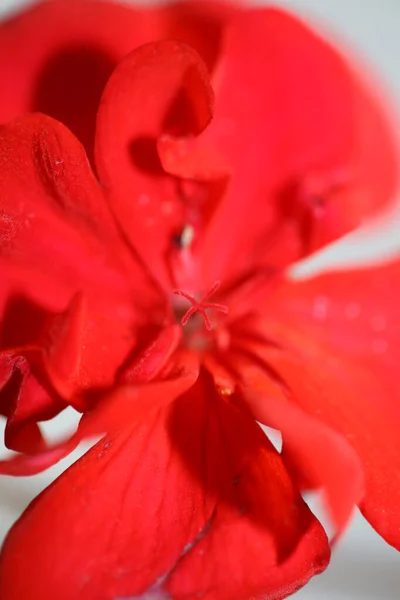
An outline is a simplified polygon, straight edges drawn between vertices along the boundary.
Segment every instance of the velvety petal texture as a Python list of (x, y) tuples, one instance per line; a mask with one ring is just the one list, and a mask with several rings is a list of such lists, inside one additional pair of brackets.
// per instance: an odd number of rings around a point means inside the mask
[[(297, 19), (278, 9), (260, 9), (246, 12), (231, 20), (224, 33), (222, 52), (212, 79), (216, 97), (215, 114), (212, 123), (194, 146), (192, 140), (177, 140), (175, 147), (170, 139), (162, 155), (164, 166), (177, 175), (204, 179), (229, 177), (227, 191), (216, 210), (200, 247), (202, 271), (206, 286), (223, 274), (228, 277), (230, 265), (236, 274), (241, 268), (246, 269), (252, 261), (281, 265), (303, 256), (354, 228), (369, 214), (390, 200), (398, 186), (397, 146), (388, 114), (384, 112), (381, 98), (348, 61), (329, 44)], [(277, 244), (279, 252), (270, 253)], [(219, 239), (225, 239), (222, 248)]]
[[(126, 294), (126, 281), (123, 273), (118, 272), (118, 260), (115, 256), (113, 265), (112, 247), (116, 244), (115, 255), (121, 246), (116, 230), (100, 187), (90, 169), (83, 147), (67, 128), (58, 122), (46, 116), (38, 114), (18, 119), (0, 128), (0, 155), (2, 207), (1, 232), (1, 261), (8, 272), (7, 285), (1, 287), (2, 303), (7, 298), (11, 286), (26, 286), (35, 301), (42, 303), (47, 301), (53, 309), (65, 308), (65, 302), (80, 287), (96, 287), (98, 291), (105, 284), (113, 291), (119, 289)], [(21, 271), (27, 273), (25, 277), (21, 276)]]
[[(67, 438), (52, 445), (44, 442), (42, 436), (40, 446), (34, 448), (30, 446), (26, 449), (26, 441), (30, 439), (24, 430), (18, 433), (25, 443), (23, 448), (13, 448), (21, 452), (6, 459), (0, 461), (0, 473), (8, 475), (32, 475), (40, 472), (53, 465), (71, 452), (82, 440), (95, 436), (103, 436), (105, 431), (110, 435), (120, 431), (126, 427), (128, 423), (131, 428), (146, 417), (157, 408), (167, 406), (195, 383), (199, 372), (199, 365), (196, 356), (185, 352), (185, 356), (178, 355), (176, 364), (168, 376), (161, 382), (156, 382), (146, 386), (134, 385), (117, 387), (109, 393), (102, 396), (91, 410), (87, 410), (80, 420), (77, 431)], [(8, 420), (7, 427), (14, 426), (13, 415)], [(32, 397), (29, 397), (28, 406), (31, 410)]]
[(97, 107), (104, 87), (116, 64), (128, 53), (142, 44), (159, 39), (177, 39), (186, 42), (199, 51), (210, 67), (214, 64), (219, 49), (222, 25), (235, 10), (230, 5), (206, 0), (150, 7), (136, 6), (125, 6), (121, 3), (104, 2), (96, 0), (48, 0), (42, 1), (3, 24), (0, 29), (0, 77), (4, 84), (0, 102), (0, 123), (28, 112), (43, 112), (59, 120), (69, 127), (92, 155)]
[(160, 285), (167, 289), (171, 287), (170, 274), (167, 270), (167, 261), (174, 235), (178, 235), (186, 224), (188, 210), (180, 197), (177, 183), (164, 174), (157, 155), (157, 139), (166, 131), (179, 127), (187, 134), (196, 134), (206, 126), (212, 117), (213, 97), (206, 66), (195, 51), (182, 43), (165, 41), (141, 46), (118, 66), (107, 85), (99, 107), (96, 136), (96, 162), (99, 176), (113, 210), (132, 244), (143, 260), (151, 269)]
[[(330, 545), (323, 529), (301, 497), (303, 490), (322, 490), (338, 537), (356, 505), (388, 543), (400, 548), (399, 401), (396, 385), (400, 329), (397, 314), (400, 263), (346, 273), (331, 273), (306, 281), (292, 282), (283, 268), (351, 230), (394, 197), (398, 189), (398, 152), (385, 103), (353, 64), (299, 20), (279, 9), (248, 9), (201, 0), (154, 7), (131, 7), (94, 0), (49, 0), (0, 26), (0, 75), (7, 83), (0, 104), (0, 120), (17, 117), (0, 127), (0, 415), (6, 418), (5, 444), (17, 453), (0, 462), (0, 474), (34, 475), (61, 459), (86, 438), (96, 435), (101, 440), (35, 500), (10, 531), (0, 555), (0, 597), (15, 600), (281, 600), (328, 566)], [(40, 421), (53, 418), (69, 404), (83, 414), (75, 433), (51, 446), (42, 435)], [(274, 448), (256, 421), (281, 431), (283, 451)]]
[[(118, 597), (147, 597), (152, 591), (166, 598), (180, 599), (201, 596), (213, 600), (245, 600), (251, 596), (258, 598), (283, 598), (324, 567), (330, 555), (325, 534), (293, 486), (280, 457), (255, 423), (212, 393), (204, 393), (205, 379), (169, 408), (159, 410), (135, 428), (126, 428), (123, 434), (102, 440), (35, 501), (8, 537), (1, 566), (0, 593), (11, 600), (25, 598), (50, 599), (56, 595), (63, 599), (108, 600)], [(25, 575), (16, 582), (12, 575), (23, 566)], [(44, 523), (53, 532), (43, 538)]]
[[(136, 293), (148, 289), (146, 308), (151, 304), (151, 291), (145, 275), (128, 253), (120, 238), (100, 187), (91, 171), (82, 146), (74, 136), (60, 123), (42, 115), (33, 115), (13, 122), (0, 128), (1, 214), (0, 262), (3, 282), (0, 294), (0, 305), (3, 318), (0, 333), (0, 361), (7, 374), (0, 392), (0, 410), (11, 419), (7, 427), (7, 444), (14, 449), (21, 449), (14, 439), (26, 423), (50, 418), (65, 406), (61, 398), (81, 409), (87, 406), (82, 396), (88, 388), (105, 388), (113, 383), (117, 370), (131, 349), (140, 315), (137, 311), (141, 302), (133, 304), (133, 281)], [(32, 439), (31, 450), (37, 444)]]
[[(287, 283), (275, 291), (265, 305), (267, 318), (257, 324), (257, 333), (266, 332), (271, 340), (279, 341), (279, 346), (256, 346), (253, 351), (266, 363), (281, 386), (284, 396), (315, 420), (337, 432), (358, 455), (365, 480), (365, 492), (358, 502), (363, 513), (382, 536), (396, 548), (400, 548), (399, 448), (400, 406), (397, 382), (398, 359), (397, 350), (400, 344), (400, 321), (396, 291), (400, 283), (400, 263), (357, 271), (326, 274), (311, 280)], [(306, 463), (299, 469), (299, 455), (292, 452), (290, 435), (285, 453), (306, 488), (309, 484), (309, 468)], [(268, 417), (268, 412), (278, 419), (273, 407), (262, 407), (269, 399), (260, 395), (256, 401), (255, 416), (263, 422), (275, 426)], [(351, 496), (356, 477), (352, 479), (353, 485), (344, 485), (341, 479), (346, 473), (342, 469), (336, 481), (338, 501), (345, 502), (346, 495), (350, 506), (354, 500)], [(320, 449), (315, 448), (316, 456), (322, 456), (328, 447), (329, 436), (322, 436)], [(304, 447), (317, 442), (307, 438), (306, 429), (302, 429)], [(288, 424), (288, 415), (282, 426), (282, 432)], [(261, 418), (264, 411), (267, 418)], [(326, 467), (325, 476), (330, 473)]]
[(354, 506), (362, 500), (364, 493), (364, 477), (360, 460), (345, 438), (296, 406), (291, 388), (286, 389), (275, 374), (245, 363), (241, 360), (241, 377), (243, 381), (243, 395), (252, 415), (260, 422), (281, 432), (284, 446), (284, 455), (290, 466), (292, 474), (301, 488), (308, 490), (322, 490), (337, 535), (343, 531), (353, 513)]

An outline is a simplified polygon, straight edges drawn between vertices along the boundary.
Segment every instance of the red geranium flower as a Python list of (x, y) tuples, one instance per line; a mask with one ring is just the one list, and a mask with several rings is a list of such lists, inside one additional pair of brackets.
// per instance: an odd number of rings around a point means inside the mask
[[(115, 5), (77, 2), (43, 4), (5, 27), (0, 46), (9, 51), (37, 34), (37, 23), (46, 23), (46, 44), (32, 52), (32, 66), (55, 54), (55, 45), (93, 40), (118, 54), (125, 51), (125, 17), (131, 20), (133, 44), (146, 41), (144, 23), (152, 23), (148, 36), (162, 38), (172, 35), (192, 43), (207, 61), (212, 77), (196, 50), (180, 41), (158, 41), (138, 47), (116, 67), (101, 97), (94, 144), (96, 180), (80, 141), (61, 123), (40, 113), (15, 119), (0, 129), (0, 256), (2, 325), (0, 375), (0, 410), (7, 419), (6, 445), (20, 454), (1, 464), (2, 473), (31, 474), (55, 462), (90, 433), (108, 434), (33, 503), (9, 533), (0, 561), (0, 595), (10, 600), (114, 600), (118, 598), (236, 600), (286, 597), (327, 565), (330, 545), (322, 528), (303, 501), (299, 489), (323, 489), (338, 533), (343, 529), (355, 503), (386, 541), (399, 548), (399, 399), (395, 387), (399, 333), (396, 289), (400, 281), (400, 265), (323, 275), (301, 283), (290, 280), (285, 267), (346, 232), (393, 197), (397, 189), (397, 153), (383, 108), (345, 59), (297, 20), (278, 10), (220, 12), (216, 5), (202, 5), (205, 27), (191, 28), (200, 5), (131, 12)], [(37, 423), (60, 412), (68, 403), (84, 413), (77, 433), (65, 443), (48, 448)], [(27, 108), (33, 85), (17, 68), (12, 70), (20, 110)], [(71, 113), (73, 128), (89, 148), (91, 135), (77, 105)], [(283, 451), (278, 454), (255, 420), (282, 431)], [(73, 24), (68, 11), (89, 17)], [(115, 31), (106, 29), (115, 12)]]

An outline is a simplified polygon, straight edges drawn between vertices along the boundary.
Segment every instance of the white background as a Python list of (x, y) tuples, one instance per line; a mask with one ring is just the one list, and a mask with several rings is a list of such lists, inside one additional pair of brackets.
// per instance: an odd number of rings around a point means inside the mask
[[(395, 103), (400, 106), (400, 0), (276, 0), (275, 5), (287, 7), (300, 14), (308, 16), (313, 22), (343, 37), (372, 64), (391, 90)], [(325, 573), (315, 579), (294, 597), (298, 600), (400, 600), (400, 556), (376, 535), (358, 514), (352, 526), (344, 537), (334, 555), (331, 565)], [(400, 247), (400, 219), (397, 212), (388, 216), (385, 226), (375, 230), (368, 229), (362, 234), (340, 243), (304, 268), (303, 273), (327, 263), (355, 262), (363, 257), (390, 255)], [(18, 478), (0, 477), (0, 540), (31, 499), (60, 472), (77, 457), (77, 452), (61, 464), (34, 478)], [(32, 2), (28, 0), (0, 0), (0, 18)], [(73, 425), (75, 417), (70, 413), (57, 421), (56, 429), (58, 433)], [(257, 4), (267, 4), (259, 0)]]

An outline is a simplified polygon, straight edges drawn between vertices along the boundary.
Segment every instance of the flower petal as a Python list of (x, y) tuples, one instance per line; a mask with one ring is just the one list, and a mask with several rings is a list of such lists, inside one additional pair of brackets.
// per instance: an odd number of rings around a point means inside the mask
[[(4, 326), (7, 330), (7, 340), (2, 342), (7, 348), (24, 345), (33, 339), (51, 313), (62, 313), (77, 294), (83, 294), (92, 321), (92, 310), (104, 319), (114, 319), (114, 329), (122, 328), (125, 337), (137, 319), (134, 312), (151, 310), (158, 300), (144, 273), (129, 253), (117, 231), (101, 190), (90, 169), (82, 146), (62, 124), (42, 115), (32, 115), (15, 121), (0, 129), (0, 166), (2, 175), (0, 183), (0, 222), (2, 226), (0, 241), (0, 266), (3, 283), (0, 295), (0, 308), (5, 311)], [(26, 319), (27, 302), (36, 305), (37, 318)], [(141, 296), (146, 296), (146, 307), (141, 307)], [(133, 284), (135, 288), (135, 304), (132, 295)], [(124, 340), (125, 347), (131, 342)]]
[(47, 448), (40, 452), (29, 454), (24, 454), (20, 453), (13, 455), (9, 458), (0, 460), (0, 474), (11, 476), (26, 476), (35, 475), (49, 468), (67, 456), (77, 447), (79, 440), (72, 438), (63, 442), (52, 448)]
[[(230, 178), (228, 188), (209, 225), (199, 261), (204, 267), (204, 288), (228, 274), (234, 265), (235, 273), (249, 266), (249, 262), (268, 264), (290, 262), (315, 250), (357, 226), (365, 217), (391, 200), (398, 186), (398, 150), (384, 101), (369, 82), (365, 81), (342, 55), (295, 17), (278, 9), (262, 9), (245, 12), (235, 18), (227, 28), (220, 59), (212, 80), (216, 96), (215, 115), (209, 127), (196, 141), (168, 138), (159, 146), (164, 166), (176, 175), (203, 179), (221, 177), (224, 171)], [(277, 244), (279, 251), (276, 256), (271, 253)]]
[[(201, 594), (208, 600), (246, 600), (250, 597), (283, 598), (325, 567), (330, 554), (324, 532), (293, 487), (280, 458), (256, 424), (220, 399), (204, 395), (204, 386), (200, 385), (168, 407), (157, 412), (137, 426), (99, 443), (65, 473), (31, 505), (11, 531), (3, 548), (0, 566), (0, 593), (10, 600), (18, 600), (32, 593), (44, 600), (52, 598), (62, 590), (63, 600), (96, 600), (120, 597), (158, 597), (179, 600)], [(23, 562), (25, 578), (15, 577)], [(40, 555), (32, 550), (41, 547)]]
[(122, 228), (142, 259), (151, 269), (158, 282), (165, 287), (171, 287), (167, 264), (168, 253), (173, 245), (173, 237), (180, 233), (186, 223), (187, 208), (180, 197), (177, 182), (163, 172), (157, 154), (157, 139), (163, 133), (175, 128), (183, 129), (185, 134), (198, 133), (211, 118), (212, 94), (208, 78), (207, 69), (196, 52), (182, 43), (170, 41), (161, 41), (140, 47), (119, 64), (106, 87), (99, 109), (96, 136), (96, 162), (101, 182)]
[(400, 262), (368, 269), (326, 274), (307, 281), (289, 282), (277, 289), (263, 305), (267, 317), (259, 326), (259, 333), (267, 332), (270, 339), (279, 341), (280, 347), (263, 347), (262, 358), (279, 376), (293, 393), (293, 401), (299, 404), (302, 410), (339, 433), (354, 448), (362, 463), (366, 488), (365, 496), (360, 504), (361, 510), (373, 526), (390, 544), (400, 549), (400, 441), (400, 399), (398, 385), (398, 350), (400, 343), (400, 323), (397, 295), (392, 292), (400, 287)]
[[(8, 416), (7, 443), (15, 449), (21, 449), (21, 430), (31, 427), (33, 438), (28, 446), (42, 443), (34, 424), (42, 418), (48, 418), (65, 406), (60, 396), (82, 410), (88, 405), (82, 398), (89, 388), (104, 388), (113, 384), (118, 370), (130, 352), (145, 314), (165, 302), (150, 285), (146, 275), (130, 254), (116, 228), (100, 188), (91, 171), (82, 146), (63, 125), (44, 115), (31, 115), (14, 121), (0, 128), (0, 270), (2, 281), (0, 292), (0, 351), (13, 356), (14, 363), (25, 358), (26, 373), (22, 378), (17, 374), (8, 388), (0, 392), (1, 411)], [(37, 387), (30, 400), (26, 391), (28, 383)]]
[(336, 537), (341, 534), (351, 518), (356, 504), (360, 502), (364, 493), (364, 483), (361, 463), (356, 453), (346, 439), (330, 428), (300, 409), (296, 404), (296, 390), (292, 388), (286, 390), (283, 382), (274, 380), (271, 374), (254, 365), (245, 364), (240, 360), (245, 402), (254, 418), (260, 422), (281, 432), (283, 443), (283, 453), (292, 473), (303, 489), (310, 490), (322, 490), (335, 527)]
[(145, 349), (134, 359), (133, 363), (129, 364), (122, 374), (120, 379), (124, 382), (134, 384), (145, 383), (152, 380), (159, 375), (177, 349), (182, 339), (182, 327), (177, 324), (173, 324), (162, 329)]
[[(27, 454), (16, 454), (7, 459), (0, 460), (0, 474), (23, 476), (36, 474), (48, 468), (69, 454), (83, 439), (106, 434), (112, 435), (126, 428), (127, 424), (133, 427), (148, 417), (149, 413), (167, 405), (193, 385), (197, 378), (199, 367), (197, 358), (193, 354), (185, 353), (180, 353), (175, 358), (168, 378), (164, 380), (142, 386), (118, 386), (106, 394), (97, 394), (95, 407), (85, 412), (80, 421), (77, 431), (66, 439), (59, 442), (52, 446), (44, 445), (41, 437), (41, 446), (34, 449), (30, 446)], [(32, 421), (32, 415), (29, 413), (28, 426)]]
[(126, 385), (118, 386), (109, 393), (101, 398), (92, 411), (85, 412), (79, 425), (78, 432), (81, 439), (106, 432), (110, 434), (124, 430), (128, 423), (133, 426), (146, 418), (150, 412), (166, 406), (193, 386), (199, 376), (199, 363), (198, 358), (195, 354), (185, 351), (176, 353), (170, 365), (170, 371), (167, 378), (140, 385)]
[(201, 52), (210, 66), (214, 63), (219, 50), (220, 33), (223, 23), (235, 9), (218, 2), (192, 2), (172, 4), (164, 7), (130, 7), (111, 2), (72, 0), (52, 0), (52, 2), (40, 2), (0, 26), (0, 77), (4, 83), (0, 101), (0, 121), (4, 122), (22, 114), (39, 111), (54, 117), (69, 127), (84, 145), (90, 157), (92, 156), (97, 107), (106, 82), (118, 62), (137, 46), (158, 39), (179, 39), (190, 44)]
[[(79, 290), (96, 289), (98, 298), (105, 287), (115, 295), (114, 302), (127, 293), (126, 276), (120, 263), (127, 255), (117, 233), (100, 188), (91, 171), (82, 146), (63, 125), (44, 115), (29, 115), (0, 128), (0, 167), (2, 175), (0, 183), (1, 200), (0, 205), (0, 265), (8, 286), (2, 286), (0, 301), (10, 297), (10, 286), (16, 296), (29, 292), (31, 298), (45, 307), (55, 310), (63, 310), (67, 301)], [(135, 269), (133, 259), (128, 267)], [(139, 276), (138, 268), (134, 274)]]
[[(68, 403), (81, 412), (93, 404), (93, 389), (98, 391), (108, 387), (114, 383), (118, 370), (133, 341), (129, 331), (129, 323), (122, 319), (115, 323), (115, 315), (88, 306), (82, 295), (76, 295), (63, 313), (47, 315), (40, 332), (40, 323), (35, 323), (38, 335), (19, 347), (12, 346), (0, 354), (0, 361), (3, 369), (8, 370), (7, 378), (0, 387), (0, 408), (7, 420), (5, 432), (5, 443), (8, 448), (30, 454), (40, 452), (46, 448), (37, 425), (38, 421), (51, 419), (64, 409)], [(21, 333), (26, 336), (27, 330), (21, 327), (21, 323), (12, 319), (6, 313), (5, 320), (14, 340)], [(34, 314), (29, 309), (29, 302), (19, 308), (28, 307), (27, 314), (33, 320)], [(3, 341), (11, 341), (7, 335)]]
[(135, 340), (133, 325), (133, 311), (117, 314), (122, 308), (117, 304), (103, 306), (88, 300), (81, 294), (77, 294), (72, 299), (64, 312), (49, 316), (37, 342), (37, 348), (20, 349), (20, 353), (28, 357), (32, 365), (37, 365), (43, 369), (56, 392), (76, 408), (83, 411), (87, 408), (86, 392), (90, 394), (93, 388), (99, 390), (107, 388), (115, 382), (120, 368), (131, 351)]
[(54, 391), (45, 387), (35, 375), (26, 358), (5, 353), (0, 356), (0, 362), (2, 366), (9, 366), (8, 380), (0, 388), (0, 413), (7, 419), (4, 436), (4, 441), (7, 449), (30, 454), (45, 451), (46, 445), (38, 425), (38, 421), (49, 419), (55, 416), (65, 408), (66, 404)]

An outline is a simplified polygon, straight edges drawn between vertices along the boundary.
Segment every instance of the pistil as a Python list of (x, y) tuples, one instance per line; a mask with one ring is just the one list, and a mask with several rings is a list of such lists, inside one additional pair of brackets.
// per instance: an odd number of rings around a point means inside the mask
[(206, 294), (198, 301), (193, 295), (181, 290), (174, 290), (174, 294), (181, 296), (188, 300), (192, 305), (187, 311), (182, 318), (181, 321), (182, 326), (186, 325), (191, 317), (197, 313), (199, 313), (203, 318), (205, 326), (208, 331), (212, 330), (211, 322), (206, 311), (208, 309), (212, 309), (217, 310), (226, 315), (228, 312), (228, 307), (222, 304), (209, 302), (208, 301), (216, 292), (220, 286), (220, 281), (216, 281)]

